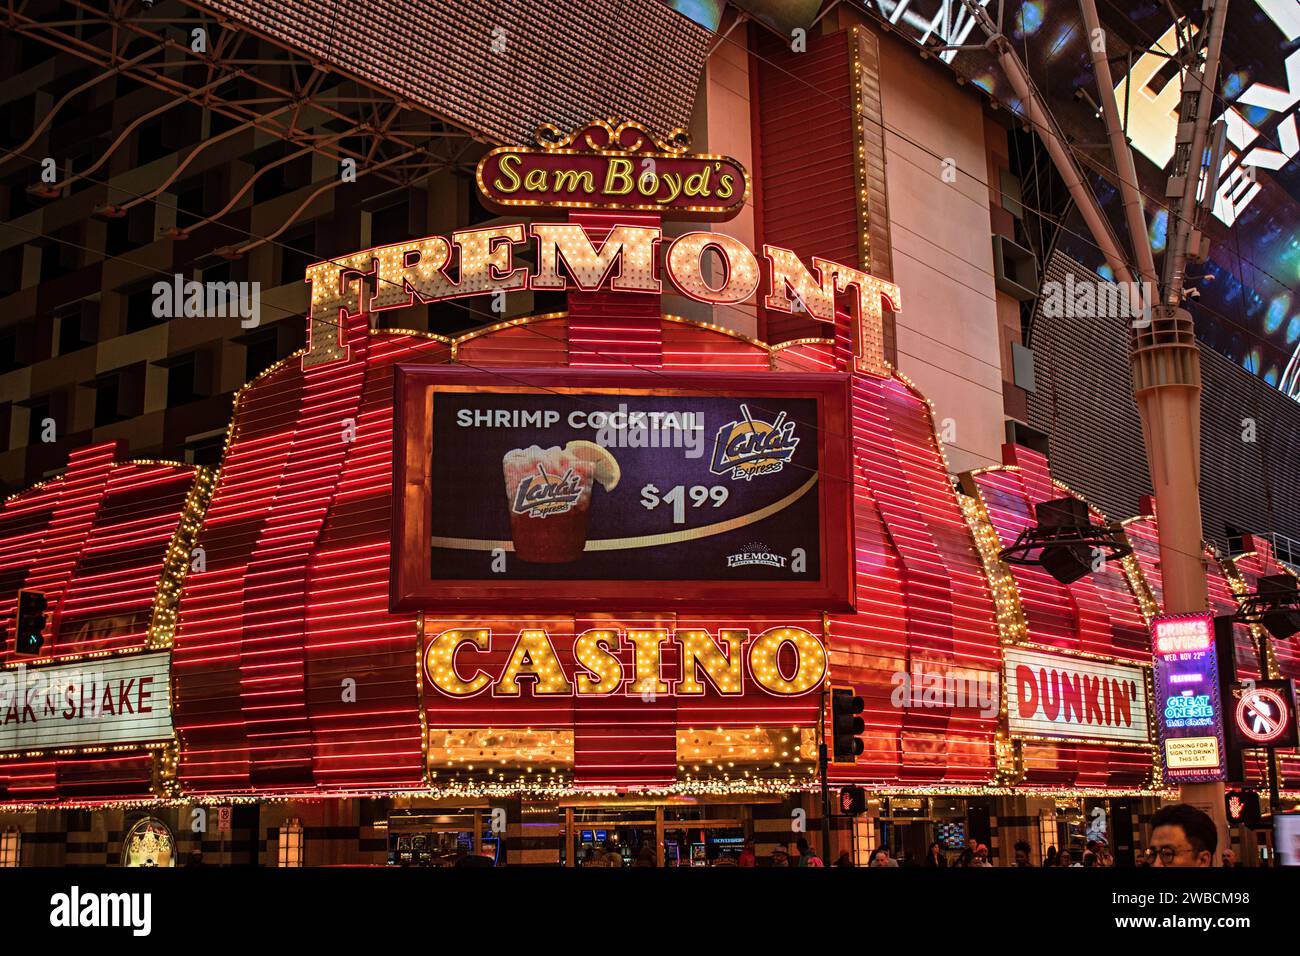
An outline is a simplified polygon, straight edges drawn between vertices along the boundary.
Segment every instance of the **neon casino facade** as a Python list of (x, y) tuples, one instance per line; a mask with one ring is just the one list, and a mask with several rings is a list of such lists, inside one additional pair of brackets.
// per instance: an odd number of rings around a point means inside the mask
[[(479, 843), (508, 863), (575, 864), (606, 836), (630, 848), (653, 839), (671, 863), (793, 840), (792, 818), (818, 830), (817, 749), (829, 689), (850, 687), (866, 700), (863, 756), (830, 768), (830, 785), (863, 784), (873, 797), (866, 817), (834, 819), (835, 851), (977, 836), (1004, 856), (1025, 836), (1040, 848), (1081, 839), (1101, 815), (1117, 848), (1137, 846), (1137, 831), (1166, 790), (1156, 746), (1149, 629), (1161, 599), (1153, 515), (1124, 522), (1136, 553), (1072, 584), (997, 559), (1043, 501), (1069, 494), (1037, 451), (1008, 444), (1002, 465), (951, 476), (930, 403), (888, 360), (885, 329), (909, 292), (846, 263), (745, 244), (709, 227), (751, 192), (741, 164), (654, 138), (639, 125), (595, 122), (578, 136), (490, 152), (478, 169), (487, 201), (548, 216), (369, 249), (310, 266), (309, 345), (239, 391), (220, 470), (124, 460), (112, 443), (74, 452), (65, 475), (9, 499), (0, 513), (0, 615), (11, 620), (20, 587), (46, 592), (53, 610), (44, 658), (19, 658), (5, 645), (6, 706), (0, 717), (0, 828), (51, 848), (76, 814), (93, 820), (99, 851), (66, 845), (31, 859), (90, 861), (108, 843), (128, 862), (198, 849), (223, 862), (422, 863)], [(456, 337), (375, 327), (375, 314), (447, 298), (531, 289), (566, 292), (566, 310), (512, 319)], [(666, 288), (709, 305), (760, 302), (773, 342), (663, 311)], [(1263, 544), (1234, 559), (1207, 552), (1216, 612), (1276, 566)], [(98, 702), (98, 721), (59, 708), (59, 687)], [(1236, 641), (1242, 676), (1254, 674), (1256, 633), (1239, 625)], [(1300, 787), (1300, 761), (1282, 757), (1284, 788)], [(1300, 658), (1278, 651), (1276, 671), (1300, 677)], [(656, 171), (634, 182), (619, 171), (648, 158)], [(706, 221), (670, 237), (663, 219)]]
[[(470, 835), (512, 862), (577, 861), (602, 830), (625, 843), (655, 836), (675, 861), (750, 834), (761, 844), (787, 839), (794, 809), (816, 816), (816, 747), (828, 688), (851, 687), (866, 699), (866, 752), (852, 765), (832, 764), (831, 784), (864, 783), (875, 797), (870, 817), (836, 820), (837, 848), (910, 826), (928, 834), (997, 834), (1003, 846), (1040, 821), (1036, 799), (1139, 816), (1163, 791), (1153, 735), (1150, 624), (1161, 603), (1152, 516), (1127, 520), (1136, 555), (1067, 586), (1034, 568), (1006, 567), (996, 552), (1031, 521), (1034, 503), (1067, 493), (1035, 451), (1008, 445), (1003, 466), (969, 472), (953, 484), (928, 401), (884, 358), (884, 314), (904, 308), (904, 289), (849, 266), (765, 245), (760, 253), (706, 227), (665, 239), (658, 215), (580, 208), (563, 221), (510, 224), (368, 250), (307, 268), (313, 294), (308, 346), (239, 392), (220, 474), (161, 462), (119, 462), (113, 444), (74, 453), (66, 475), (5, 502), (6, 577), (56, 598), (51, 657), (5, 659), (6, 675), (39, 689), (6, 699), (0, 779), (8, 820), (51, 825), (57, 813), (150, 814), (142, 833), (187, 848), (185, 822), (204, 812), (220, 827), (275, 827), (279, 844), (309, 847), (308, 861), (420, 860)], [(592, 433), (599, 411), (640, 402), (723, 428), (767, 434), (749, 474), (743, 446), (690, 463), (671, 444), (633, 454), (615, 431), (590, 444), (626, 461), (619, 477), (593, 452), (584, 558), (520, 560), (526, 527), (502, 522), (499, 447)], [(568, 311), (513, 319), (458, 338), (372, 329), (373, 314), (436, 298), (529, 286), (568, 291)], [(806, 316), (816, 332), (775, 345), (660, 311), (664, 281), (703, 303), (761, 298), (768, 311)], [(1270, 564), (1265, 552), (1232, 559), (1209, 555), (1218, 610)], [(593, 124), (584, 156), (636, 155), (650, 140), (640, 126)], [(100, 703), (99, 723), (49, 704), (68, 679)], [(638, 502), (673, 467), (682, 480), (678, 503)], [(350, 822), (370, 839), (314, 840), (311, 831)], [(736, 580), (707, 564), (723, 551), (737, 546)], [(149, 498), (151, 516), (122, 527), (123, 506)], [(1251, 675), (1254, 635), (1239, 628), (1240, 664)], [(662, 165), (700, 161), (663, 145)], [(530, 237), (538, 251), (529, 265), (515, 259)], [(1300, 765), (1286, 757), (1283, 778), (1294, 788)], [(145, 852), (125, 838), (123, 859)]]

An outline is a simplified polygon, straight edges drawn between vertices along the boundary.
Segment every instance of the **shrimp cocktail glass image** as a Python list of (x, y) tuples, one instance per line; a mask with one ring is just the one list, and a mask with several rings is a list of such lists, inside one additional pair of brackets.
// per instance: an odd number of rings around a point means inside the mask
[(588, 441), (576, 440), (563, 447), (512, 449), (503, 456), (503, 468), (515, 555), (521, 560), (533, 563), (569, 563), (578, 559), (586, 548), (588, 518), (594, 484), (598, 481), (606, 492), (612, 492), (619, 481), (619, 465), (605, 448)]

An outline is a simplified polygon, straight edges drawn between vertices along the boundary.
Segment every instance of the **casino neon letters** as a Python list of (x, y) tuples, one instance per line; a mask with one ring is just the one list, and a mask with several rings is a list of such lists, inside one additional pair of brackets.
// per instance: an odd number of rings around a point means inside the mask
[[(450, 628), (439, 633), (427, 643), (424, 660), (426, 677), (434, 689), (449, 697), (469, 697), (490, 689), (494, 697), (519, 697), (527, 684), (533, 697), (562, 696), (701, 696), (710, 690), (729, 697), (745, 694), (747, 682), (768, 693), (784, 697), (800, 695), (820, 689), (827, 671), (827, 656), (822, 640), (801, 627), (773, 627), (752, 637), (748, 629), (719, 629), (716, 639), (703, 629), (586, 630), (572, 641), (572, 669), (563, 666), (551, 635), (542, 628), (523, 628), (515, 636), (502, 664), (500, 652), (491, 655), (497, 663), (493, 674), (481, 663), (483, 655), (504, 649), (493, 638), (492, 630), (484, 628)], [(672, 675), (665, 674), (664, 649), (675, 644), (679, 664)], [(623, 649), (631, 649), (630, 666), (625, 668), (617, 655)]]

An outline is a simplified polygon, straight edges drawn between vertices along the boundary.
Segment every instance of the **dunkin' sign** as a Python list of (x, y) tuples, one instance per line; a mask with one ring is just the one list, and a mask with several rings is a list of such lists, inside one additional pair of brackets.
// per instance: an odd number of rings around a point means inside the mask
[(1146, 674), (1140, 666), (1078, 657), (1061, 652), (1007, 648), (1004, 655), (1009, 727), (1012, 736), (1082, 738), (1142, 744), (1150, 743)]

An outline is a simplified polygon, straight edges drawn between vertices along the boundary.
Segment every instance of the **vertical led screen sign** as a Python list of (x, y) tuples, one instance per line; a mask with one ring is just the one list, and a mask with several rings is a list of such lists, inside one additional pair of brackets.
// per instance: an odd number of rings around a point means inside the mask
[(1219, 671), (1212, 614), (1157, 617), (1152, 624), (1157, 721), (1163, 756), (1166, 783), (1223, 781), (1226, 775), (1223, 719)]
[(605, 610), (658, 604), (714, 610), (751, 611), (759, 597), (765, 610), (849, 610), (851, 605), (851, 522), (847, 444), (847, 379), (835, 374), (731, 374), (509, 370), (489, 373), (463, 368), (401, 366), (397, 378), (399, 459), (395, 599), (411, 608), (449, 608), (493, 599), (515, 610), (584, 606)]

